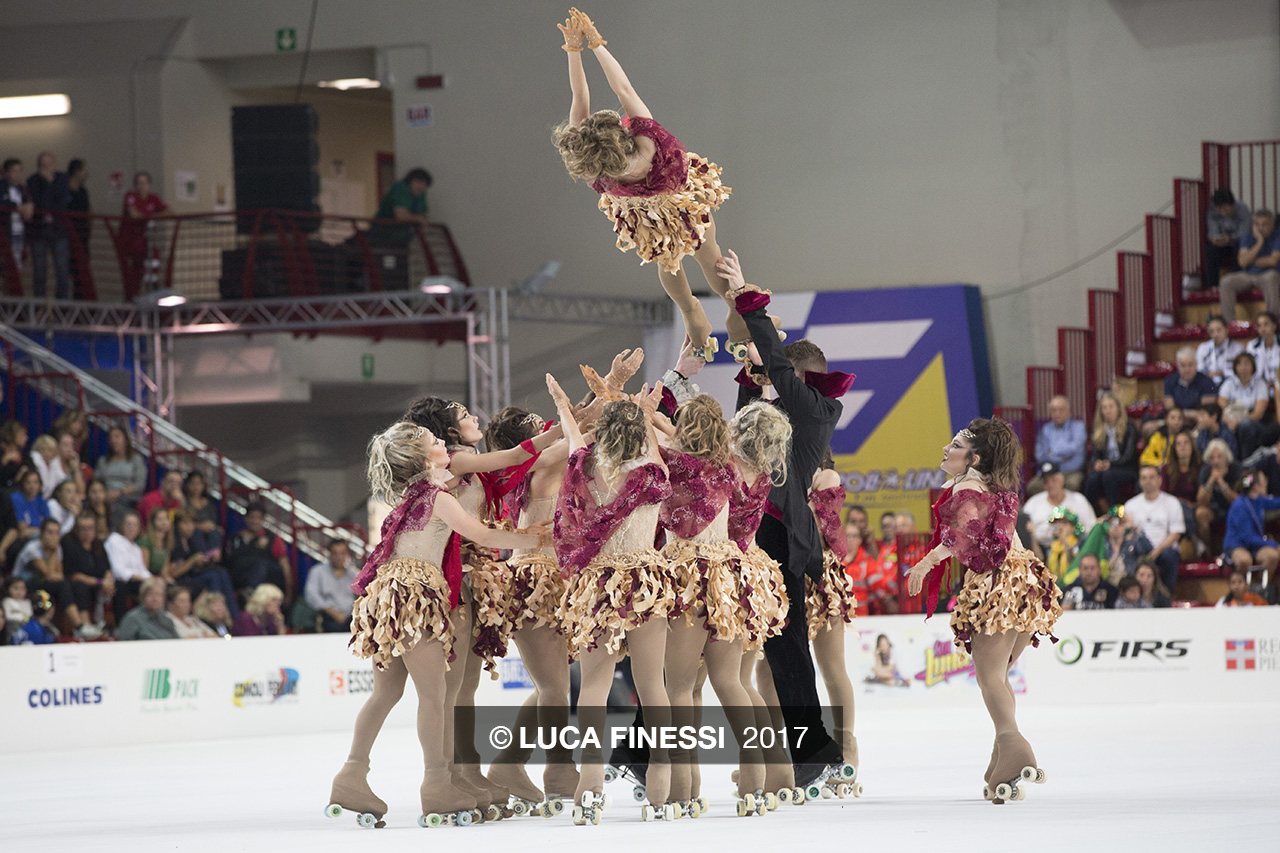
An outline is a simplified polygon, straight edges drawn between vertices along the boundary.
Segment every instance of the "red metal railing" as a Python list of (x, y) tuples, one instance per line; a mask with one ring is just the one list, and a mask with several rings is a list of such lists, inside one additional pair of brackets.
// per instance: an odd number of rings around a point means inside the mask
[(1024, 449), (1024, 458), (1021, 474), (1024, 483), (1034, 475), (1034, 443), (1036, 435), (1036, 426), (1032, 414), (1032, 409), (1028, 406), (996, 406), (993, 411), (993, 416), (1009, 423)]
[[(145, 221), (98, 214), (56, 213), (70, 241), (75, 297), (82, 300), (128, 301), (153, 290), (170, 289), (196, 300), (232, 299), (414, 289), (427, 276), (447, 275), (470, 287), (469, 275), (448, 227), (437, 222), (426, 225), (283, 211), (259, 210), (164, 216)], [(0, 276), (5, 294), (16, 298), (31, 293), (30, 263), (19, 271), (10, 254), (0, 257)], [(45, 289), (55, 293), (52, 269)], [(1, 248), (8, 249), (8, 234), (0, 235)]]
[(1148, 250), (1152, 258), (1153, 296), (1152, 310), (1169, 315), (1169, 325), (1176, 325), (1181, 304), (1182, 286), (1182, 250), (1181, 245), (1182, 233), (1177, 220), (1172, 217), (1152, 214), (1146, 217), (1146, 238)]
[(1026, 368), (1027, 394), (1027, 402), (1033, 419), (1036, 423), (1049, 419), (1049, 404), (1053, 397), (1064, 393), (1064, 372), (1062, 367), (1030, 366)]
[(1227, 143), (1202, 142), (1204, 184), (1201, 197), (1204, 211), (1208, 210), (1212, 192), (1222, 186), (1231, 189), (1236, 199), (1245, 203), (1254, 211), (1264, 208), (1274, 211), (1280, 202), (1280, 140)]
[(920, 613), (924, 611), (925, 592), (913, 596), (908, 595), (905, 571), (915, 565), (927, 552), (927, 546), (931, 537), (929, 533), (897, 534), (895, 545), (898, 558), (897, 563), (898, 576), (897, 581), (897, 599), (900, 613)]
[(1207, 239), (1206, 209), (1203, 204), (1204, 181), (1192, 179), (1178, 178), (1174, 180), (1174, 218), (1179, 226), (1181, 253), (1181, 266), (1183, 273), (1191, 275), (1199, 275), (1202, 269), (1203, 249)]
[(1124, 305), (1117, 291), (1089, 289), (1089, 328), (1093, 330), (1095, 347), (1097, 388), (1101, 389), (1110, 388), (1124, 361)]
[[(1123, 343), (1125, 355), (1131, 352), (1145, 354), (1154, 341), (1154, 312), (1150, 309), (1154, 303), (1151, 255), (1148, 251), (1143, 253), (1122, 251), (1117, 253), (1118, 287), (1121, 300), (1124, 306)], [(1127, 359), (1121, 368), (1127, 376), (1129, 372)]]
[(1097, 372), (1097, 353), (1094, 330), (1087, 328), (1065, 327), (1058, 330), (1058, 345), (1059, 361), (1064, 373), (1063, 392), (1070, 404), (1073, 416), (1083, 418), (1086, 424), (1091, 422), (1099, 384)]

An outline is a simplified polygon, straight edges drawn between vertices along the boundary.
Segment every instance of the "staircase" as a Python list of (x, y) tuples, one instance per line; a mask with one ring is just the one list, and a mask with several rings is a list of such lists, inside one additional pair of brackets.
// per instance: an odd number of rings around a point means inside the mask
[[(1218, 291), (1183, 293), (1184, 285), (1198, 286), (1206, 235), (1206, 217), (1213, 192), (1224, 186), (1254, 211), (1264, 207), (1275, 211), (1280, 194), (1280, 140), (1236, 143), (1202, 142), (1203, 177), (1173, 179), (1173, 215), (1147, 214), (1145, 221), (1146, 251), (1117, 251), (1117, 290), (1091, 289), (1087, 293), (1088, 327), (1058, 328), (1058, 364), (1049, 366), (1030, 366), (1026, 368), (1027, 405), (996, 407), (995, 414), (1012, 424), (1028, 451), (1025, 475), (1031, 477), (1034, 465), (1032, 450), (1039, 426), (1049, 417), (1048, 406), (1053, 395), (1066, 395), (1076, 416), (1083, 416), (1090, 429), (1099, 392), (1108, 389), (1132, 391), (1129, 412), (1135, 418), (1162, 408), (1163, 381), (1172, 371), (1176, 349), (1208, 339), (1203, 324), (1209, 313), (1217, 313)], [(1232, 337), (1245, 338), (1255, 335), (1248, 319), (1262, 309), (1260, 292), (1243, 294), (1237, 306), (1238, 318), (1226, 318), (1231, 324)], [(1179, 579), (1222, 578), (1222, 569), (1215, 563), (1184, 563)]]

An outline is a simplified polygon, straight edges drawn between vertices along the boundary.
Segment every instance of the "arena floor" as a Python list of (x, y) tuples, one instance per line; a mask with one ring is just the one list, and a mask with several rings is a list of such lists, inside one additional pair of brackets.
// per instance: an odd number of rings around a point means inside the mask
[(625, 782), (610, 784), (615, 804), (599, 827), (575, 827), (567, 815), (552, 819), (528, 817), (466, 828), (421, 829), (416, 825), (420, 756), (412, 729), (387, 729), (375, 752), (371, 784), (391, 806), (386, 829), (362, 830), (350, 814), (331, 820), (323, 816), (330, 779), (347, 751), (346, 734), (65, 751), (52, 748), (6, 757), (6, 792), (0, 803), (5, 849), (63, 851), (283, 851), (421, 850), (435, 844), (466, 844), (469, 851), (595, 847), (644, 851), (670, 845), (732, 845), (741, 850), (780, 849), (802, 839), (826, 850), (1089, 850), (1273, 850), (1280, 833), (1280, 740), (1263, 734), (1280, 709), (1266, 704), (1044, 708), (1025, 703), (1020, 720), (1050, 778), (1023, 802), (992, 806), (978, 796), (990, 748), (990, 726), (980, 708), (928, 714), (913, 710), (864, 714), (857, 720), (866, 797), (855, 801), (826, 800), (746, 819), (734, 816), (727, 768), (704, 768), (704, 792), (713, 805), (711, 813), (696, 820), (643, 825)]

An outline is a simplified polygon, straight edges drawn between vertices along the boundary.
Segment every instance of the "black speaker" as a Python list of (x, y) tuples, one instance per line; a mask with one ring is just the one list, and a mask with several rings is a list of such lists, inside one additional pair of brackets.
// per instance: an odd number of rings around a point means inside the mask
[[(273, 210), (292, 211), (303, 214), (294, 220), (300, 230), (310, 233), (320, 228), (319, 209), (316, 202), (321, 187), (316, 169), (319, 153), (316, 141), (317, 121), (313, 108), (305, 104), (281, 105), (241, 106), (232, 108), (232, 139), (236, 205), (239, 211)], [(237, 231), (243, 234), (252, 233), (257, 216), (242, 215), (237, 218)]]

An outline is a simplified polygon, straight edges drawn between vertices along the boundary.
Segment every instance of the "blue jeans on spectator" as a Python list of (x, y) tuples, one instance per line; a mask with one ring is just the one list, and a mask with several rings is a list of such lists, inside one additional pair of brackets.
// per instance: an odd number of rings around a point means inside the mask
[(1172, 595), (1176, 581), (1181, 554), (1179, 549), (1176, 545), (1158, 553), (1153, 553), (1149, 555), (1156, 566), (1161, 580)]
[(57, 299), (70, 299), (72, 295), (72, 284), (70, 268), (70, 243), (67, 235), (44, 235), (30, 239), (29, 243), (32, 255), (32, 279), (33, 295), (37, 298), (44, 298), (48, 268), (48, 257), (52, 253), (54, 263)]

